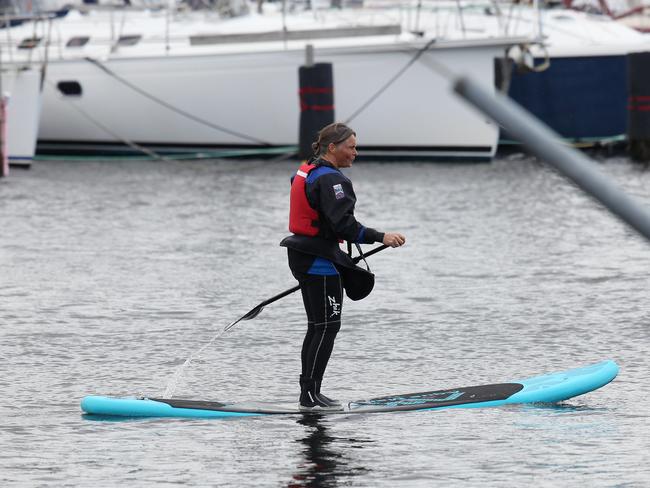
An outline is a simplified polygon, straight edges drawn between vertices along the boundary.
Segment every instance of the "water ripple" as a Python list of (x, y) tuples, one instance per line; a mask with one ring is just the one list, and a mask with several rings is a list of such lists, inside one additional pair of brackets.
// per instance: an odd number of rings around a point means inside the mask
[[(377, 288), (366, 301), (344, 303), (344, 321), (323, 386), (336, 397), (351, 399), (472, 384), (501, 382), (613, 357), (621, 366), (620, 378), (601, 390), (558, 405), (317, 418), (297, 416), (223, 421), (152, 419), (93, 423), (80, 415), (78, 400), (88, 393), (159, 396), (176, 370), (192, 354), (205, 346), (179, 381), (175, 396), (224, 401), (259, 399), (296, 402), (305, 316), (298, 293), (281, 300), (210, 344), (221, 329), (262, 300), (294, 285), (280, 241), (286, 232), (288, 180), (296, 165), (253, 162), (132, 163), (42, 162), (1, 182), (0, 299), (3, 418), (0, 481), (18, 486), (130, 484), (134, 485), (187, 484), (202, 486), (430, 486), (438, 484), (500, 486), (576, 484), (592, 486), (644, 486), (648, 477), (647, 395), (650, 251), (646, 244), (580, 192), (534, 160), (519, 156), (484, 165), (358, 164), (350, 170), (358, 197), (357, 217), (370, 226), (407, 233), (407, 246), (371, 257)], [(629, 191), (650, 204), (650, 174), (620, 159), (604, 161), (600, 167)]]

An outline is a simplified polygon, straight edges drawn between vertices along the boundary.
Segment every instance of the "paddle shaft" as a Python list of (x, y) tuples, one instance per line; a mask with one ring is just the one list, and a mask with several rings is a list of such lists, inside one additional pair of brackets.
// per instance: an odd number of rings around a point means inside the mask
[[(284, 291), (283, 292), (265, 300), (260, 303), (244, 315), (224, 328), (224, 332), (232, 328), (239, 322), (243, 320), (250, 320), (256, 317), (262, 310), (266, 306), (278, 300), (299, 290), (301, 286), (297, 285)], [(352, 259), (353, 263), (357, 264), (361, 260), (379, 252), (391, 246), (389, 246), (384, 244), (373, 249), (362, 255), (357, 256)]]
[[(301, 286), (297, 285), (285, 291), (260, 303), (256, 308), (263, 307), (280, 299), (299, 290)], [(363, 255), (359, 255), (352, 259), (355, 264), (359, 263), (363, 258), (366, 258), (383, 250), (391, 246), (381, 245), (371, 250)]]

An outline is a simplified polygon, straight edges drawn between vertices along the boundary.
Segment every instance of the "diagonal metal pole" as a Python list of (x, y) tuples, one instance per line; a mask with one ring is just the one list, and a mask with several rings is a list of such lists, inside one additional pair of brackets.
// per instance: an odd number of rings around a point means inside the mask
[(602, 173), (590, 159), (580, 152), (563, 144), (554, 132), (515, 103), (503, 95), (491, 93), (471, 78), (461, 77), (454, 81), (454, 91), (464, 99), (494, 120), (528, 148), (530, 152), (549, 164), (604, 206), (611, 212), (647, 239), (650, 240), (650, 210), (641, 203), (618, 187), (609, 177)]

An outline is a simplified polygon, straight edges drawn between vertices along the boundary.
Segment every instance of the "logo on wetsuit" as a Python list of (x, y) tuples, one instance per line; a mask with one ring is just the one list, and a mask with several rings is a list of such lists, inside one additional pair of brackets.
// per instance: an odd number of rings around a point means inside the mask
[(329, 305), (332, 311), (332, 313), (330, 316), (330, 318), (337, 315), (340, 315), (340, 304), (338, 303), (337, 302), (335, 297), (328, 296)]
[(335, 198), (338, 199), (344, 198), (345, 195), (341, 184), (334, 184), (333, 187), (335, 194)]

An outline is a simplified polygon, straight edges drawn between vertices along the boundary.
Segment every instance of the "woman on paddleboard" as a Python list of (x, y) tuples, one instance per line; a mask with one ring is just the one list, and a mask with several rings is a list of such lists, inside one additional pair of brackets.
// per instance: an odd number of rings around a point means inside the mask
[(307, 316), (307, 332), (304, 339), (301, 354), (302, 371), (300, 377), (300, 405), (302, 409), (341, 409), (340, 403), (322, 394), (320, 390), (322, 380), (341, 322), (343, 289), (351, 300), (360, 300), (370, 293), (374, 284), (374, 274), (355, 265), (350, 256), (340, 249), (339, 242), (344, 240), (352, 244), (380, 242), (391, 247), (399, 247), (405, 243), (405, 237), (399, 233), (384, 233), (363, 225), (354, 218), (356, 198), (351, 181), (339, 170), (351, 167), (356, 155), (356, 133), (344, 124), (334, 123), (323, 128), (318, 134), (318, 139), (312, 146), (315, 156), (301, 166), (292, 179), (291, 189), (289, 229), (293, 234), (282, 241), (281, 245), (288, 248), (289, 267), (299, 283)]

